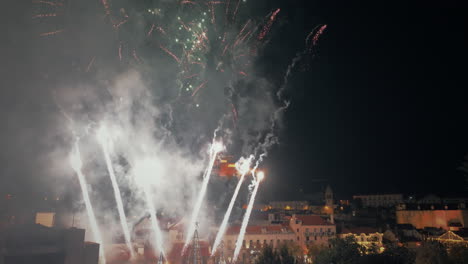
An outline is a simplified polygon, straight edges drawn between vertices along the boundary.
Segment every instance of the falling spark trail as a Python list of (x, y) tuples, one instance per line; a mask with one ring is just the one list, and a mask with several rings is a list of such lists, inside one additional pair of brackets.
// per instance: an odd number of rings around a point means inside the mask
[(73, 150), (70, 156), (70, 164), (73, 169), (76, 173), (78, 177), (79, 183), (81, 188), (86, 210), (87, 211), (88, 219), (91, 225), (91, 230), (93, 234), (95, 241), (100, 244), (100, 248), (99, 253), (105, 264), (104, 246), (102, 238), (97, 222), (91, 202), (88, 191), (86, 182), (85, 177), (82, 172), (82, 164), (81, 155), (79, 147), (79, 140), (77, 139)]
[(235, 20), (238, 10), (241, 0), (238, 0), (236, 7), (236, 8), (233, 14), (232, 21), (236, 21)]
[(90, 72), (89, 71), (93, 64), (95, 59), (95, 57), (93, 57), (87, 67), (86, 72)]
[(37, 4), (43, 3), (41, 4), (46, 4), (54, 6), (63, 6), (63, 4), (58, 2), (56, 3), (48, 1), (33, 1), (33, 3), (39, 3)]
[(274, 11), (270, 17), (269, 21), (267, 23), (262, 30), (258, 37), (258, 40), (260, 40), (264, 39), (267, 34), (270, 30), (273, 23), (274, 22), (277, 15), (280, 11), (279, 7), (278, 9)]
[(314, 33), (317, 28), (317, 27), (312, 30), (306, 38), (306, 45), (309, 42), (311, 37), (312, 37), (312, 46), (316, 45), (317, 42), (319, 38), (323, 33), (327, 27), (326, 23), (325, 25), (320, 26), (320, 28), (316, 31), (315, 35)]
[(192, 75), (184, 77), (184, 79), (190, 79), (196, 76), (198, 76), (198, 74), (192, 74)]
[(119, 57), (119, 60), (122, 61), (122, 43), (119, 43), (118, 53)]
[(132, 257), (134, 256), (133, 248), (131, 242), (130, 232), (128, 226), (127, 220), (123, 206), (120, 189), (118, 185), (109, 152), (110, 147), (109, 146), (109, 138), (105, 127), (101, 127), (98, 136), (98, 140), (102, 148), (107, 167), (108, 171), (111, 181), (113, 189), (119, 215), (121, 226), (123, 230), (125, 241)]
[(234, 261), (234, 264), (238, 257), (240, 250), (242, 247), (244, 237), (245, 233), (249, 220), (252, 210), (255, 199), (260, 183), (261, 180), (259, 176), (259, 178), (255, 180), (254, 181), (255, 186), (250, 199), (246, 212), (244, 216), (239, 235), (236, 242), (236, 246), (233, 257), (233, 263)]
[(204, 82), (197, 87), (192, 94), (192, 97), (195, 96), (198, 91), (206, 85), (207, 81)]
[(204, 199), (211, 174), (212, 169), (217, 155), (223, 148), (222, 144), (214, 140), (210, 148), (210, 158), (208, 166), (204, 172), (202, 186), (197, 198), (196, 203), (193, 210), (186, 239), (182, 253), (184, 252), (187, 246), (191, 240), (195, 231), (198, 215)]
[(33, 19), (36, 18), (53, 17), (55, 17), (58, 15), (55, 13), (51, 13), (47, 14), (41, 14), (35, 15), (32, 17)]
[(154, 25), (153, 23), (150, 29), (147, 34), (148, 37), (151, 36), (152, 33), (155, 27), (155, 23)]
[(162, 233), (159, 227), (159, 225), (158, 221), (156, 217), (156, 211), (151, 195), (150, 190), (148, 185), (144, 185), (143, 190), (144, 188), (145, 197), (148, 209), (150, 213), (151, 222), (151, 226), (154, 232), (154, 239), (155, 241), (153, 242), (154, 246), (153, 246), (155, 251), (159, 251), (163, 256), (165, 256), (164, 249), (163, 251)]
[(63, 29), (59, 30), (48, 32), (42, 33), (38, 36), (47, 36), (54, 35), (60, 33), (64, 31)]
[(224, 216), (223, 220), (216, 237), (212, 249), (212, 257), (215, 254), (217, 249), (220, 244), (225, 233), (230, 216), (235, 202), (239, 192), (241, 186), (250, 166), (251, 159), (254, 157), (252, 156), (246, 161), (247, 169), (242, 172), (241, 176), (234, 192), (227, 210)]
[(139, 63), (141, 63), (141, 60), (138, 56), (136, 52), (136, 48), (135, 50), (134, 48), (132, 54), (134, 59)]
[(175, 55), (163, 46), (161, 45), (160, 44), (160, 48), (164, 51), (169, 55), (175, 59), (178, 63), (180, 63), (180, 59)]

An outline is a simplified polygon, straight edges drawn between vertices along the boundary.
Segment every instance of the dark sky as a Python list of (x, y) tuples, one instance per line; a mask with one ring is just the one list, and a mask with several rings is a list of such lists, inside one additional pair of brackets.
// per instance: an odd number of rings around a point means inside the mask
[[(467, 185), (457, 168), (468, 153), (468, 122), (466, 70), (466, 31), (461, 1), (440, 1), (435, 4), (425, 1), (343, 1), (307, 0), (309, 1), (271, 0), (259, 3), (260, 12), (280, 7), (281, 11), (271, 40), (259, 63), (273, 81), (280, 84), (286, 68), (296, 53), (304, 48), (305, 37), (318, 24), (328, 25), (316, 48), (316, 55), (308, 71), (295, 71), (290, 81), (287, 93), (292, 103), (285, 115), (280, 145), (274, 148), (266, 162), (269, 175), (261, 193), (266, 198), (293, 198), (299, 189), (310, 190), (320, 181), (329, 183), (337, 192), (344, 194), (390, 192), (460, 194), (466, 191)], [(2, 16), (0, 49), (4, 62), (1, 67), (0, 120), (5, 126), (2, 132), (3, 143), (0, 161), (4, 172), (14, 171), (22, 173), (22, 156), (31, 151), (22, 142), (20, 150), (16, 148), (20, 130), (29, 140), (34, 141), (34, 135), (47, 135), (53, 138), (42, 124), (33, 102), (52, 102), (46, 88), (31, 89), (46, 62), (57, 68), (62, 67), (49, 63), (56, 58), (43, 56), (29, 39), (33, 34), (30, 1), (9, 1), (8, 15)], [(28, 184), (30, 177), (26, 180), (15, 185)], [(70, 51), (64, 50), (57, 53), (65, 54)], [(21, 123), (15, 122), (18, 115)]]
[[(461, 4), (454, 1), (432, 3), (423, 1), (403, 4), (392, 1), (347, 1), (345, 5), (334, 1), (307, 1), (307, 5), (299, 1), (284, 5), (291, 22), (298, 29), (292, 33), (303, 30), (303, 36), (314, 24), (323, 23), (329, 25), (320, 40), (317, 56), (310, 72), (299, 74), (293, 80), (291, 94), (292, 104), (285, 118), (286, 125), (281, 146), (276, 150), (269, 166), (282, 178), (276, 179), (292, 197), (299, 188), (312, 190), (316, 179), (323, 179), (342, 194), (390, 192), (419, 193), (438, 193), (444, 195), (466, 194), (467, 185), (461, 173), (457, 170), (468, 151), (466, 60), (466, 30)], [(283, 37), (279, 40), (285, 48), (295, 36)], [(280, 54), (281, 46), (270, 54)]]

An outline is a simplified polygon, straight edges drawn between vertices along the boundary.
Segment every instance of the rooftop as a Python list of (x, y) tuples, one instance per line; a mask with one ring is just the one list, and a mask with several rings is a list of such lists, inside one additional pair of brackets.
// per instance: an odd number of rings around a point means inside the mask
[(334, 224), (330, 223), (321, 217), (317, 215), (295, 215), (295, 217), (296, 219), (301, 221), (302, 223), (302, 225), (332, 225)]

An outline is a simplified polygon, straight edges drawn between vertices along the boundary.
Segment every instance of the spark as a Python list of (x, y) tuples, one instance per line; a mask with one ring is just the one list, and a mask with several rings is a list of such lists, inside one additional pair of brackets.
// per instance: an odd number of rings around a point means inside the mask
[(58, 2), (42, 1), (33, 1), (33, 3), (39, 3), (46, 4), (54, 6), (63, 6), (63, 4)]
[(235, 21), (235, 18), (237, 14), (240, 3), (241, 0), (238, 0), (235, 11), (234, 10), (232, 21)]
[(148, 37), (151, 36), (152, 33), (155, 27), (155, 23), (154, 25), (153, 23), (150, 29), (147, 34)]
[(272, 25), (275, 20), (277, 15), (280, 11), (279, 7), (278, 9), (274, 11), (270, 17), (269, 21), (267, 23), (263, 28), (261, 32), (258, 37), (258, 40), (263, 40), (267, 34), (270, 30)]
[(89, 71), (94, 62), (95, 58), (96, 57), (93, 57), (87, 67), (86, 72), (90, 72)]
[(64, 29), (60, 29), (62, 30), (58, 30), (49, 32), (42, 33), (38, 35), (40, 36), (47, 36), (54, 35), (60, 33), (64, 31)]
[(110, 9), (109, 4), (107, 0), (101, 0), (102, 3), (104, 7), (106, 15), (110, 17)]
[(81, 189), (88, 217), (88, 220), (91, 226), (91, 230), (93, 234), (95, 241), (100, 244), (100, 248), (99, 253), (105, 264), (104, 246), (102, 238), (97, 222), (91, 202), (89, 195), (86, 181), (84, 176), (82, 172), (82, 164), (81, 155), (79, 147), (79, 138), (77, 138), (75, 142), (74, 148), (71, 153), (69, 158), (70, 164), (72, 168), (75, 172), (78, 177), (78, 179)]
[[(224, 146), (221, 142), (216, 142), (214, 136), (213, 142), (210, 148), (210, 158), (208, 166), (204, 172), (202, 185), (192, 212), (192, 214), (186, 239), (183, 252), (184, 252), (187, 246), (192, 238), (195, 231), (195, 227), (198, 220), (198, 216), (206, 193), (208, 184), (210, 179), (211, 173), (216, 157), (219, 152), (223, 150)], [(215, 133), (216, 136), (217, 129)]]
[(173, 58), (179, 63), (180, 63), (180, 59), (175, 55), (163, 46), (161, 45), (160, 44), (160, 48)]
[(238, 237), (236, 242), (236, 246), (233, 257), (233, 261), (234, 263), (237, 259), (239, 254), (242, 247), (244, 237), (245, 233), (249, 220), (253, 207), (256, 195), (258, 191), (259, 186), (264, 177), (264, 173), (262, 172), (258, 172), (258, 176), (256, 178), (255, 176), (255, 172), (256, 171), (252, 170), (252, 174), (253, 174), (255, 179), (253, 180), (254, 188), (250, 198), (248, 206), (246, 210)]
[(118, 186), (115, 174), (110, 156), (110, 138), (106, 127), (102, 125), (98, 133), (98, 141), (102, 147), (103, 153), (112, 185), (114, 193), (114, 197), (116, 201), (121, 225), (124, 235), (126, 244), (130, 251), (130, 254), (133, 258), (134, 254), (133, 247), (132, 248), (130, 233), (128, 226), (127, 220), (123, 206), (123, 203), (119, 186)]
[(223, 237), (225, 233), (230, 216), (236, 199), (238, 195), (241, 186), (243, 182), (245, 176), (249, 171), (250, 165), (253, 158), (252, 154), (248, 159), (241, 158), (236, 164), (237, 171), (238, 170), (241, 174), (241, 176), (232, 197), (229, 205), (224, 216), (222, 223), (219, 229), (212, 248), (212, 257), (215, 254), (217, 249), (220, 244)]
[(122, 42), (121, 43), (120, 41), (118, 50), (119, 60), (122, 61)]
[(36, 18), (52, 17), (56, 17), (58, 15), (55, 13), (49, 13), (47, 14), (38, 14), (32, 17), (33, 19)]
[(138, 56), (136, 52), (136, 48), (135, 50), (134, 48), (132, 54), (134, 59), (139, 63), (141, 63), (141, 60)]
[(317, 33), (313, 34), (317, 28), (317, 27), (312, 30), (306, 38), (306, 45), (309, 42), (311, 37), (312, 37), (312, 45), (316, 45), (317, 42), (319, 38), (323, 33), (324, 31), (327, 27), (326, 23), (325, 25), (320, 26), (320, 28), (315, 32)]
[(198, 76), (198, 74), (192, 74), (192, 75), (184, 77), (184, 79), (190, 79), (196, 76)]
[(115, 29), (119, 29), (121, 25), (125, 24), (128, 20), (128, 18), (118, 23), (113, 25), (113, 26)]
[(234, 47), (238, 45), (236, 44), (239, 44), (240, 37), (241, 37), (246, 28), (250, 23), (250, 19), (249, 19), (246, 24), (245, 24), (240, 32), (236, 38), (236, 40), (234, 44)]

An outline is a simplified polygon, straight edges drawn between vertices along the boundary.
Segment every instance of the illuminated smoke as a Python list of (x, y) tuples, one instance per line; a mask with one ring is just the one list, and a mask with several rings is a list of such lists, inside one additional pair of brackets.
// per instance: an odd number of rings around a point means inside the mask
[[(221, 142), (216, 142), (214, 137), (212, 144), (210, 148), (210, 158), (208, 166), (204, 172), (202, 186), (199, 193), (193, 210), (185, 243), (184, 250), (190, 242), (195, 231), (196, 224), (198, 220), (198, 216), (206, 193), (208, 184), (210, 179), (211, 173), (217, 154), (222, 151), (224, 147)], [(216, 131), (215, 134), (216, 136)]]
[(160, 229), (158, 220), (157, 219), (155, 206), (152, 199), (149, 186), (147, 185), (148, 186), (144, 186), (144, 190), (146, 202), (150, 213), (151, 226), (153, 230), (154, 234), (154, 239), (153, 246), (155, 250), (155, 252), (159, 252), (164, 256), (165, 256), (164, 249), (163, 251), (162, 233)]
[(244, 179), (245, 175), (249, 172), (251, 160), (253, 159), (253, 156), (251, 156), (247, 159), (241, 158), (236, 164), (237, 171), (238, 170), (241, 174), (241, 176), (232, 197), (229, 205), (219, 229), (214, 243), (212, 249), (212, 255), (213, 257), (215, 253), (222, 240), (223, 235), (224, 236), (227, 226), (233, 207)]
[(74, 148), (71, 153), (69, 158), (70, 164), (74, 171), (76, 172), (82, 192), (88, 217), (88, 220), (91, 226), (91, 230), (93, 234), (95, 241), (100, 244), (100, 248), (99, 255), (105, 264), (104, 247), (102, 237), (100, 232), (94, 212), (90, 199), (89, 195), (86, 181), (84, 176), (82, 172), (82, 164), (81, 155), (79, 147), (79, 141), (77, 138)]
[(152, 244), (153, 246), (154, 252), (160, 252), (164, 256), (165, 256), (163, 244), (163, 239), (161, 230), (159, 226), (159, 222), (157, 218), (157, 214), (156, 207), (153, 201), (153, 197), (151, 193), (151, 188), (154, 183), (154, 174), (159, 171), (158, 165), (156, 159), (146, 158), (141, 158), (143, 159), (138, 159), (134, 165), (134, 173), (135, 179), (140, 188), (143, 190), (145, 203), (150, 214), (150, 219), (151, 227), (153, 231), (153, 240)]
[(264, 173), (260, 171), (257, 176), (256, 178), (255, 175), (255, 171), (252, 171), (253, 175), (254, 175), (254, 179), (252, 183), (254, 184), (254, 188), (251, 195), (248, 206), (245, 213), (239, 234), (236, 242), (236, 246), (233, 257), (233, 261), (234, 263), (237, 259), (241, 249), (246, 230), (250, 217), (255, 199), (260, 183), (263, 179), (264, 177)]
[(123, 231), (126, 244), (130, 251), (131, 257), (133, 257), (134, 253), (133, 248), (131, 242), (131, 238), (126, 216), (125, 213), (121, 196), (120, 189), (118, 185), (113, 167), (109, 152), (110, 148), (109, 143), (110, 140), (108, 132), (105, 126), (102, 126), (98, 133), (98, 140), (102, 148), (107, 167), (108, 171), (111, 181), (113, 189), (118, 211), (121, 225)]

